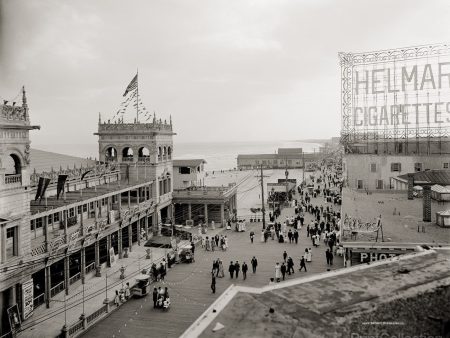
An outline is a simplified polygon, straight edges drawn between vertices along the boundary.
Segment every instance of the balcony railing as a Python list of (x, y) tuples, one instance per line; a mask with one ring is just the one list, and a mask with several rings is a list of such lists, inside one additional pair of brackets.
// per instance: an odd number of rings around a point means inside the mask
[(133, 162), (133, 159), (135, 158), (131, 157), (122, 157), (122, 161), (125, 162)]
[(138, 160), (140, 162), (150, 162), (150, 157), (139, 157)]
[(35, 297), (33, 302), (34, 308), (36, 308), (45, 302), (45, 293), (40, 294), (39, 296)]
[(5, 184), (9, 184), (20, 183), (22, 182), (21, 178), (22, 178), (21, 174), (18, 174), (14, 175), (6, 175), (4, 180)]
[(52, 288), (50, 289), (50, 293), (51, 297), (53, 297), (60, 292), (65, 289), (65, 284), (63, 280), (62, 282), (61, 282)]
[(92, 262), (92, 263), (86, 266), (85, 269), (85, 273), (87, 274), (92, 271), (95, 270), (95, 262)]
[(78, 273), (73, 276), (69, 278), (69, 285), (70, 285), (81, 279), (81, 274), (80, 272)]
[(108, 162), (115, 162), (117, 161), (117, 157), (115, 157), (107, 156), (106, 158), (105, 156), (105, 161)]

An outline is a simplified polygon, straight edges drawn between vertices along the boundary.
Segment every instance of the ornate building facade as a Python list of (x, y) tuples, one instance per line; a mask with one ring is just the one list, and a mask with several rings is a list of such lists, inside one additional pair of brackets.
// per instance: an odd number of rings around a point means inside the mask
[(25, 91), (23, 91), (22, 106), (0, 104), (0, 283), (1, 335), (10, 332), (8, 310), (17, 306), (22, 321), (26, 321), (38, 306), (54, 307), (52, 298), (61, 292), (71, 295), (71, 286), (76, 283), (85, 283), (86, 278), (95, 278), (102, 275), (104, 269), (133, 250), (133, 245), (144, 243), (155, 234), (160, 233), (162, 223), (170, 222), (173, 218), (172, 199), (172, 162), (173, 140), (172, 123), (165, 123), (155, 118), (152, 124), (126, 123), (115, 124), (99, 122), (98, 127), (100, 163), (85, 167), (78, 167), (30, 173), (28, 169), (30, 162), (29, 152), (30, 146), (29, 131), (40, 127), (30, 125)]

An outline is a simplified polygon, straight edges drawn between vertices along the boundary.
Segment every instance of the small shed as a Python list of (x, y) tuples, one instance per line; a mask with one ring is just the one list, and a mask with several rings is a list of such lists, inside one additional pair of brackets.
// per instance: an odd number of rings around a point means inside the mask
[(450, 227), (450, 210), (446, 210), (448, 211), (444, 211), (436, 212), (436, 224), (442, 227)]
[(448, 186), (443, 187), (445, 186), (437, 185), (438, 184), (431, 186), (431, 198), (437, 201), (450, 201), (450, 187)]

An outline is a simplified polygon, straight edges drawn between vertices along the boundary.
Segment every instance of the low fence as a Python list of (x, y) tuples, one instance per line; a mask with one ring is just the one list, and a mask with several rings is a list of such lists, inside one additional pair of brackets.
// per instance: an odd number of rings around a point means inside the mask
[[(103, 304), (100, 308), (89, 315), (81, 318), (77, 321), (67, 327), (63, 327), (60, 337), (63, 338), (75, 337), (79, 335), (91, 326), (95, 324), (99, 320), (105, 317), (110, 311), (114, 311), (118, 307), (114, 306), (114, 302), (113, 300), (107, 304)], [(154, 283), (155, 281), (150, 273), (150, 269), (152, 264), (156, 264), (158, 266), (162, 259), (167, 257), (162, 257), (156, 260), (152, 260), (148, 265), (145, 265), (139, 269), (128, 275), (128, 278), (142, 273), (143, 270), (147, 270), (150, 277), (150, 283)], [(116, 287), (123, 283), (120, 279), (119, 281), (114, 284), (110, 286), (111, 289)], [(140, 258), (147, 257), (144, 256)], [(113, 273), (120, 272), (117, 271)]]

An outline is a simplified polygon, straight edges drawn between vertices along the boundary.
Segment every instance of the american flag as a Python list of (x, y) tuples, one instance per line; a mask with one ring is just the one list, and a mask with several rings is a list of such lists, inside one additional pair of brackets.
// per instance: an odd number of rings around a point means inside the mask
[(138, 75), (136, 74), (134, 78), (131, 81), (127, 87), (123, 96), (125, 96), (130, 92), (136, 89), (137, 87)]

